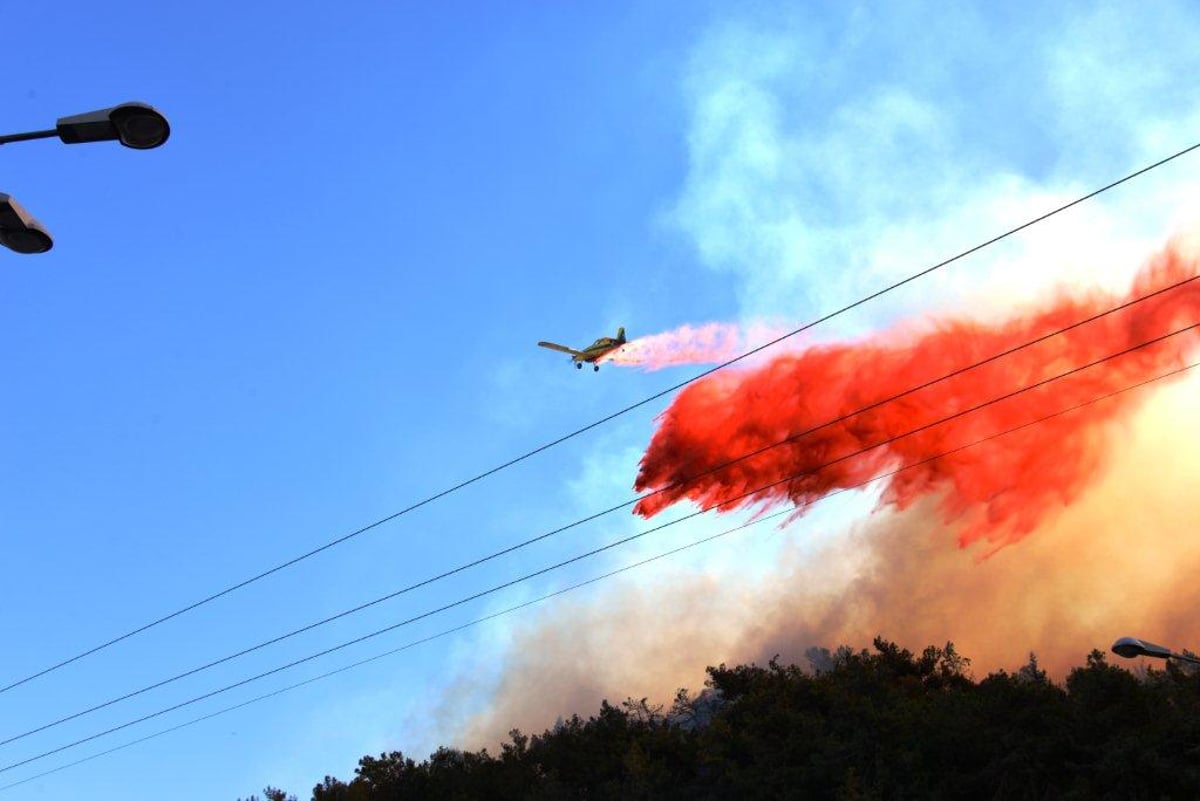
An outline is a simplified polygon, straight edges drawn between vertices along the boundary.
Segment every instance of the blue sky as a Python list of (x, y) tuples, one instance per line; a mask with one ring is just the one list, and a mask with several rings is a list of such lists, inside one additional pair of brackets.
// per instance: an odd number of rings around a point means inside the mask
[[(1196, 74), (1196, 14), (1181, 3), (1146, 16), (1128, 5), (936, 12), (928, 5), (814, 4), (791, 10), (770, 4), (363, 4), (352, 11), (309, 3), (213, 4), (203, 9), (119, 2), (10, 9), (4, 132), (48, 127), (58, 117), (134, 98), (158, 105), (172, 121), (171, 141), (155, 152), (37, 142), (0, 147), (1, 185), (56, 235), (54, 251), (35, 258), (0, 252), (0, 529), (8, 567), (0, 595), (1, 683), (17, 679), (301, 553), (688, 377), (692, 372), (578, 371), (532, 345), (541, 338), (583, 344), (624, 324), (632, 336), (709, 320), (802, 322), (1195, 141), (1200, 93), (1179, 75)], [(133, 640), (0, 696), (1, 739), (200, 664), (626, 499), (659, 402)], [(326, 772), (347, 778), (360, 754), (448, 743), (485, 709), (516, 640), (500, 621), (11, 790), (12, 797), (116, 799), (169, 786), (172, 799), (235, 798), (275, 782), (302, 796)], [(996, 314), (1056, 283), (1121, 284), (1140, 258), (1192, 212), (1193, 159), (831, 327), (814, 338), (861, 334), (913, 313), (965, 307)], [(1, 748), (5, 765), (341, 642), (638, 529), (619, 515), (281, 645)], [(98, 741), (1, 775), (16, 780), (410, 640), (728, 525), (723, 521), (682, 531)], [(692, 558), (689, 569), (762, 571), (785, 544), (780, 536)], [(862, 502), (810, 523), (806, 542), (834, 536)]]

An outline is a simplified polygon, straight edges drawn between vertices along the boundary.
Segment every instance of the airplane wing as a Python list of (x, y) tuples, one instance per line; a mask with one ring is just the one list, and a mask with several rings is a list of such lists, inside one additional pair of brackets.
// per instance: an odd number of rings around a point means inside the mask
[(570, 354), (576, 357), (582, 357), (586, 355), (582, 352), (559, 344), (542, 341), (537, 343), (538, 346), (561, 352)]

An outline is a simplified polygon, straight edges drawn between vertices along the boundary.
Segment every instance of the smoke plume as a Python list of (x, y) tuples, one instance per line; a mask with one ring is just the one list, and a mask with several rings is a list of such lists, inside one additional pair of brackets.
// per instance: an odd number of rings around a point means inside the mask
[(1200, 623), (1192, 612), (1200, 603), (1200, 541), (1195, 528), (1200, 516), (1200, 452), (1200, 417), (1195, 412), (1199, 378), (1167, 387), (1157, 384), (1135, 392), (1145, 403), (1121, 428), (1108, 466), (1077, 502), (1037, 528), (1037, 535), (982, 562), (968, 558), (956, 544), (959, 526), (943, 524), (937, 494), (915, 501), (907, 510), (878, 513), (815, 553), (803, 546), (811, 532), (793, 523), (774, 569), (764, 579), (746, 580), (744, 560), (767, 539), (769, 527), (745, 530), (709, 548), (722, 549), (725, 568), (695, 573), (667, 563), (648, 575), (615, 582), (596, 598), (566, 599), (518, 627), (490, 705), (462, 733), (465, 744), (494, 746), (513, 726), (537, 733), (573, 712), (593, 715), (601, 700), (648, 696), (652, 702), (669, 702), (678, 687), (700, 688), (705, 664), (763, 662), (775, 655), (802, 664), (809, 646), (866, 648), (877, 634), (913, 650), (953, 640), (959, 652), (971, 658), (976, 679), (998, 669), (1016, 670), (1032, 650), (1056, 681), (1094, 649), (1106, 650), (1118, 636), (1133, 635), (1179, 648), (1200, 646)]
[[(720, 509), (793, 503), (800, 512), (835, 489), (851, 487), (900, 466), (911, 464), (1179, 367), (1200, 337), (1193, 329), (943, 423), (938, 421), (1200, 321), (1200, 281), (1192, 280), (1089, 323), (833, 425), (826, 423), (1129, 301), (1197, 276), (1197, 260), (1174, 242), (1146, 263), (1125, 298), (1105, 294), (1061, 295), (1046, 306), (997, 325), (963, 317), (890, 331), (862, 342), (820, 346), (778, 356), (755, 368), (722, 371), (685, 388), (664, 413), (641, 464), (635, 488), (657, 492), (639, 502), (636, 512), (648, 518), (684, 498), (706, 507), (744, 495)], [(1103, 425), (1125, 417), (1137, 400), (1132, 393), (889, 477), (881, 502), (901, 511), (934, 494), (942, 523), (959, 522), (960, 546), (986, 539), (994, 549), (1017, 541), (1035, 529), (1050, 513), (1074, 502), (1102, 468), (1110, 449)], [(720, 465), (791, 437), (796, 439), (720, 470)]]
[[(831, 493), (928, 458), (928, 462), (881, 479), (883, 508), (815, 550), (794, 518), (782, 543), (746, 530), (724, 547), (727, 555), (700, 573), (667, 563), (641, 579), (622, 578), (591, 598), (566, 599), (518, 626), (487, 710), (470, 720), (461, 737), (466, 745), (492, 745), (512, 727), (539, 732), (564, 714), (594, 712), (601, 699), (635, 697), (668, 703), (679, 686), (699, 689), (705, 665), (782, 659), (802, 663), (808, 647), (866, 646), (878, 634), (912, 650), (951, 641), (973, 661), (975, 675), (1020, 667), (1031, 650), (1058, 680), (1091, 651), (1128, 634), (1179, 647), (1198, 647), (1200, 627), (1192, 611), (1200, 601), (1200, 540), (1194, 527), (1200, 518), (1200, 420), (1195, 404), (1200, 378), (1125, 392), (982, 443), (987, 437), (1178, 369), (1198, 340), (1194, 329), (1081, 372), (732, 503), (729, 508), (792, 504), (801, 512)], [(1100, 292), (1067, 294), (1002, 324), (959, 318), (903, 327), (870, 339), (785, 353), (748, 369), (721, 371), (684, 389), (664, 414), (641, 463), (638, 489), (663, 491), (643, 499), (637, 510), (647, 517), (682, 499), (708, 506), (837, 458), (1200, 321), (1200, 283), (1193, 249), (1174, 242), (1144, 264), (1124, 298)], [(983, 366), (680, 486), (671, 484), (1157, 290), (1158, 294)], [(757, 548), (771, 567), (751, 582), (744, 563)]]

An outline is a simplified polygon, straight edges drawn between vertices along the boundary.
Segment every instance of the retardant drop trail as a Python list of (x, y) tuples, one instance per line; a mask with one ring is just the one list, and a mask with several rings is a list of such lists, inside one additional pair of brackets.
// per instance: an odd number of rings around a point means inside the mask
[(707, 323), (697, 326), (683, 325), (671, 331), (639, 337), (631, 340), (619, 349), (603, 357), (601, 362), (624, 366), (639, 367), (647, 372), (675, 366), (719, 363), (731, 360), (748, 350), (756, 344), (774, 339), (788, 333), (786, 329), (761, 325), (745, 328), (731, 323)]
[[(1200, 281), (1194, 281), (970, 371), (695, 480), (690, 477), (1111, 308), (1198, 274), (1196, 255), (1173, 242), (1144, 265), (1126, 298), (1097, 292), (1075, 295), (1061, 294), (1038, 309), (997, 325), (961, 317), (901, 326), (861, 342), (820, 346), (780, 355), (756, 367), (718, 372), (683, 389), (663, 414), (641, 463), (635, 486), (639, 492), (663, 490), (639, 502), (634, 511), (646, 518), (685, 498), (705, 507), (806, 471), (953, 414), (1200, 321)], [(1127, 393), (980, 446), (930, 462), (886, 479), (882, 503), (903, 509), (924, 495), (941, 494), (939, 509), (947, 522), (961, 521), (960, 545), (986, 540), (998, 547), (1019, 541), (1053, 511), (1073, 502), (1101, 472), (1118, 429), (1108, 424), (1124, 419), (1136, 408), (1140, 393)], [(834, 490), (847, 487), (1183, 365), (1200, 338), (1194, 329), (1111, 361), (731, 503), (721, 509), (792, 503), (800, 510)]]

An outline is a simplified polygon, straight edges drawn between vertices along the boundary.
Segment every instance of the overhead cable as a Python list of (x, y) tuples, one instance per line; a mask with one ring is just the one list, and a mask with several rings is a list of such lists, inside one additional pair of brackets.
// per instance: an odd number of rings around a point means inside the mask
[[(137, 745), (348, 671), (544, 602), (554, 598), (724, 537), (728, 535), (792, 513), (790, 508), (744, 522), (740, 525), (627, 565), (525, 602), (413, 641), (389, 650), (215, 711), (77, 760), (0, 787), (1, 792)], [(1183, 373), (1200, 365), (1199, 361), (1106, 394), (1026, 423), (904, 466), (848, 487), (836, 489), (825, 496), (822, 500), (867, 486), (905, 471), (1005, 436), (1113, 397)]]
[(1193, 276), (1102, 311), (997, 353), (813, 427), (792, 434), (779, 441), (731, 459), (699, 473), (673, 482), (650, 492), (474, 560), (371, 600), (193, 668), (4, 739), (0, 741), (2, 746), (162, 687), (357, 613), (529, 546), (654, 496), (713, 474), (778, 447), (791, 443), (811, 434), (901, 399), (1050, 339), (1198, 280), (1200, 276)]
[(669, 394), (683, 387), (843, 314), (1041, 222), (1200, 148), (1199, 142), (1130, 173), (1101, 187), (1029, 220), (985, 241), (896, 282), (683, 381), (478, 474), (353, 531), (176, 610), (29, 675), (0, 687), (0, 693), (4, 693), (142, 633), (274, 574), (460, 490)]
[[(0, 768), (2, 773), (171, 712), (346, 648), (471, 602), (664, 529), (802, 477), (815, 474), (831, 466), (986, 408), (1187, 332), (1200, 328), (1200, 323), (1193, 323), (1028, 385), (885, 439), (819, 465), (709, 505), (686, 515), (506, 582), (310, 655), (198, 696)], [(53, 723), (3, 741), (8, 743), (58, 724)]]

